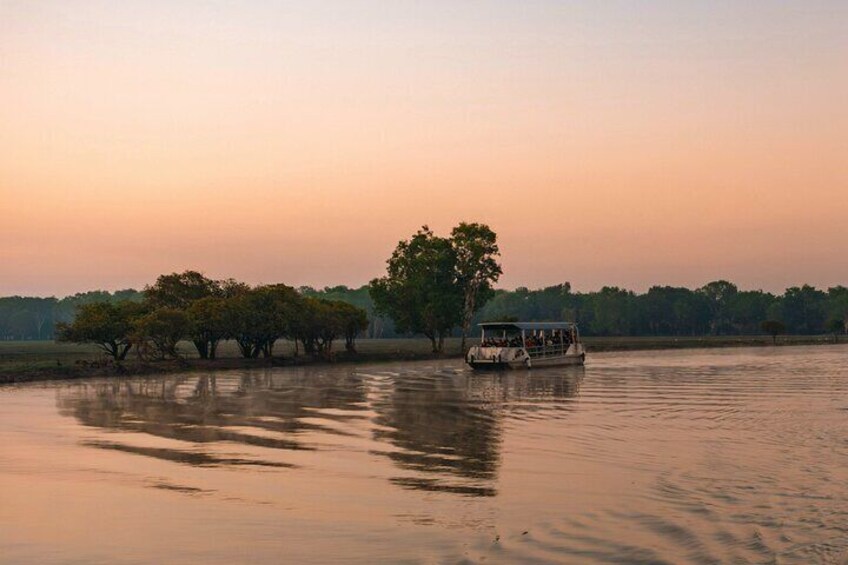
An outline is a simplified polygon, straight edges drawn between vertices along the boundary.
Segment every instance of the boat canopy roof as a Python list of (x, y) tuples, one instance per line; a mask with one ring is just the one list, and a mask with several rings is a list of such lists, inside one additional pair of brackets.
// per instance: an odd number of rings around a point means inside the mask
[(485, 322), (478, 325), (485, 330), (565, 330), (575, 328), (577, 324), (570, 322)]

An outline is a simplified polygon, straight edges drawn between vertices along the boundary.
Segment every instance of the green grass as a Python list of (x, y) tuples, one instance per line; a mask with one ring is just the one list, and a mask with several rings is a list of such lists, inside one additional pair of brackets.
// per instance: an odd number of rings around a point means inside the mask
[[(66, 366), (73, 366), (83, 361), (89, 362), (108, 359), (101, 350), (93, 345), (83, 345), (45, 341), (0, 341), (0, 372), (45, 370)], [(357, 350), (362, 357), (376, 359), (383, 357), (417, 357), (429, 355), (431, 348), (429, 340), (423, 339), (362, 339), (357, 341)], [(240, 358), (236, 342), (228, 341), (220, 344), (218, 350), (218, 358)], [(275, 354), (290, 357), (294, 355), (294, 343), (289, 341), (279, 341), (275, 348)], [(188, 359), (197, 359), (198, 355), (192, 343), (187, 341), (180, 343), (179, 352)], [(460, 341), (457, 337), (446, 340), (445, 355), (458, 354)], [(334, 344), (334, 350), (340, 352), (344, 350), (343, 340)], [(128, 362), (135, 359), (133, 350), (127, 357)]]

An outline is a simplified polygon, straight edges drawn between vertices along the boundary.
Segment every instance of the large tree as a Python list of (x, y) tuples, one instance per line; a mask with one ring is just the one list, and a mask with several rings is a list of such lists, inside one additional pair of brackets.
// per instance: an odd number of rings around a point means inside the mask
[(191, 333), (191, 322), (188, 315), (182, 310), (170, 307), (161, 307), (135, 320), (133, 324), (133, 333), (134, 341), (140, 345), (152, 345), (157, 357), (161, 358), (170, 357), (175, 359), (179, 357), (177, 346), (180, 341)]
[(345, 341), (345, 349), (350, 353), (356, 353), (355, 341), (358, 335), (362, 332), (367, 331), (369, 326), (369, 322), (366, 310), (349, 303), (337, 301), (333, 303), (337, 314), (341, 320), (341, 324)]
[(377, 311), (392, 317), (399, 332), (421, 333), (431, 340), (433, 353), (443, 351), (444, 339), (461, 321), (464, 297), (463, 290), (456, 280), (456, 251), (450, 239), (436, 236), (427, 226), (423, 226), (412, 238), (399, 242), (387, 264), (387, 275), (371, 281), (370, 291)]
[(496, 233), (484, 224), (462, 222), (451, 231), (451, 243), (455, 257), (455, 276), (463, 294), (463, 303), (461, 325), (461, 352), (465, 352), (466, 340), (474, 314), (481, 307), (493, 296), (492, 286), (503, 272), (497, 259), (499, 255)]
[(710, 325), (710, 332), (714, 335), (726, 333), (731, 326), (729, 312), (730, 306), (735, 296), (738, 292), (738, 287), (734, 284), (725, 280), (719, 280), (708, 283), (696, 291), (706, 297), (709, 307), (711, 316)]
[[(231, 279), (226, 281), (217, 281), (209, 278), (197, 271), (187, 270), (181, 273), (174, 273), (159, 276), (154, 284), (146, 287), (144, 291), (145, 301), (151, 309), (168, 308), (181, 310), (188, 313), (191, 309), (193, 304), (201, 300), (238, 294), (246, 290), (246, 286)], [(194, 325), (198, 331), (193, 331), (188, 335), (194, 344), (201, 358), (206, 359), (217, 344), (212, 342), (212, 338), (202, 325)]]
[(124, 360), (133, 344), (133, 335), (135, 321), (144, 314), (144, 306), (135, 301), (123, 301), (117, 303), (101, 302), (80, 305), (73, 323), (60, 323), (57, 327), (59, 341), (63, 341), (79, 343), (93, 343), (99, 347), (116, 361)]
[(816, 334), (824, 332), (826, 319), (826, 307), (827, 293), (806, 284), (800, 287), (787, 288), (782, 298), (781, 305), (781, 318), (791, 332), (803, 334)]
[(233, 336), (236, 340), (242, 356), (247, 358), (258, 357), (260, 353), (265, 357), (272, 357), (275, 343), (280, 338), (293, 336), (293, 323), (300, 315), (302, 299), (295, 289), (283, 284), (277, 284), (257, 287), (227, 299), (225, 322), (228, 329), (228, 334)]
[(195, 345), (201, 358), (206, 359), (215, 359), (219, 342), (223, 339), (230, 337), (231, 328), (228, 324), (227, 307), (228, 298), (210, 296), (194, 301), (188, 309), (187, 313), (191, 323), (190, 330), (191, 338)]
[(154, 284), (144, 288), (145, 299), (151, 306), (175, 308), (185, 310), (195, 301), (205, 297), (221, 295), (222, 291), (220, 282), (208, 278), (201, 273), (196, 271), (187, 270), (181, 273), (174, 273), (167, 275), (160, 275)]

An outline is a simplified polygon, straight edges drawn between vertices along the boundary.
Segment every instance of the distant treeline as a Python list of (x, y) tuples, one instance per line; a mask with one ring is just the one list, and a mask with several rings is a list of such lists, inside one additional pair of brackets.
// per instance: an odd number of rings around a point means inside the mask
[[(474, 322), (506, 320), (569, 321), (578, 323), (584, 336), (671, 336), (750, 335), (763, 334), (762, 322), (777, 321), (783, 324), (787, 334), (816, 335), (828, 333), (848, 333), (848, 287), (837, 286), (822, 290), (809, 285), (788, 288), (778, 295), (760, 290), (741, 290), (731, 282), (718, 280), (693, 290), (684, 287), (656, 286), (641, 294), (617, 287), (606, 287), (594, 292), (573, 292), (569, 283), (532, 290), (524, 287), (513, 290), (495, 290), (494, 294), (476, 314)], [(392, 321), (375, 316), (367, 285), (355, 289), (339, 286), (317, 290), (307, 287), (300, 289), (304, 293), (351, 302), (369, 311), (371, 337), (395, 337)]]
[[(498, 290), (475, 315), (475, 322), (491, 320), (531, 320), (576, 321), (585, 336), (678, 336), (762, 334), (762, 322), (769, 320), (781, 322), (789, 334), (845, 333), (848, 327), (848, 287), (836, 286), (823, 290), (807, 285), (789, 288), (779, 295), (759, 290), (742, 290), (728, 281), (715, 281), (694, 290), (681, 287), (656, 286), (641, 294), (616, 287), (606, 287), (594, 292), (573, 292), (568, 283), (537, 289)], [(54, 340), (56, 323), (72, 321), (79, 306), (99, 302), (119, 303), (126, 300), (143, 302), (144, 291), (128, 289), (115, 292), (93, 291), (62, 298), (8, 297), (0, 298), (0, 338), (7, 340)], [(301, 287), (295, 290), (301, 296), (348, 303), (365, 310), (368, 322), (363, 335), (373, 338), (400, 337), (391, 320), (376, 313), (368, 284), (357, 288), (338, 286), (319, 289)]]

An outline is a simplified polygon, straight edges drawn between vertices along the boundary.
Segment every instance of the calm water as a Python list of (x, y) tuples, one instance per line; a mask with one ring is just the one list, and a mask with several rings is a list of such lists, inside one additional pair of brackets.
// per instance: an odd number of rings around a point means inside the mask
[(592, 355), (586, 367), (474, 375), (457, 362), (309, 368), (0, 387), (0, 561), (12, 563), (188, 563), (357, 561), (362, 562), (551, 562), (584, 563), (847, 562), (848, 544), (848, 345)]

